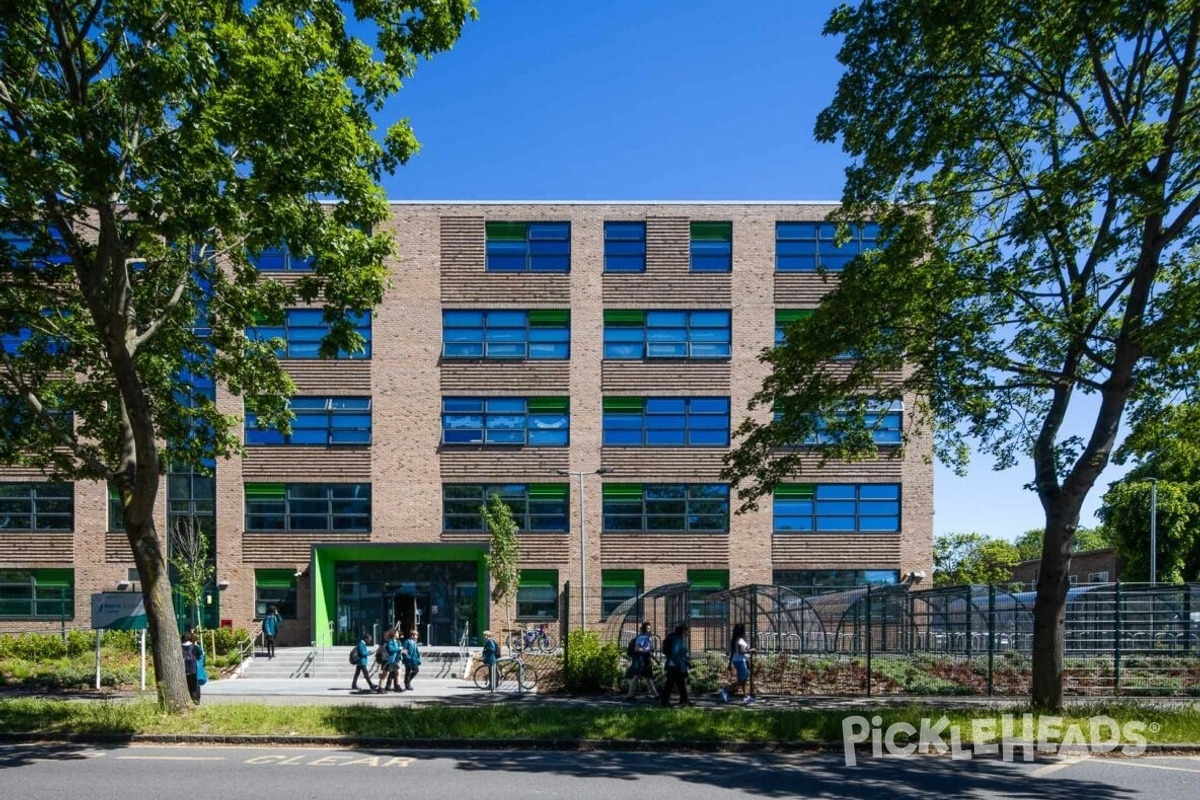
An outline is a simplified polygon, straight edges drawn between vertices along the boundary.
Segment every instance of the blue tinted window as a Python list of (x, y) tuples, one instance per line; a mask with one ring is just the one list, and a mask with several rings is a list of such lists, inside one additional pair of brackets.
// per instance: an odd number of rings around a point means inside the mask
[(604, 222), (604, 272), (644, 272), (646, 265), (646, 227), (644, 222)]
[(536, 222), (530, 223), (493, 221), (486, 223), (486, 270), (494, 272), (545, 272), (564, 273), (570, 271), (570, 222)]
[(570, 355), (570, 315), (566, 310), (526, 311), (494, 310), (490, 311), (455, 311), (443, 311), (443, 357), (454, 359), (523, 359), (541, 360), (568, 359)]
[(690, 246), (691, 268), (692, 272), (730, 272), (732, 268), (732, 223), (726, 222), (693, 221), (690, 226)]
[(618, 311), (606, 313), (604, 333), (604, 358), (617, 360), (657, 358), (692, 359), (728, 359), (731, 354), (731, 313), (723, 310), (687, 311), (650, 310), (643, 312)]
[(728, 398), (648, 398), (633, 400), (626, 398), (606, 398), (603, 419), (603, 446), (693, 447), (727, 447), (729, 442), (730, 408)]
[(271, 248), (267, 248), (256, 254), (249, 254), (248, 259), (255, 268), (261, 271), (299, 271), (303, 272), (312, 271), (313, 267), (313, 259), (309, 256), (302, 256), (292, 253), (284, 244)]
[[(881, 446), (900, 445), (903, 441), (903, 407), (901, 403), (895, 402), (875, 410), (868, 411), (864, 416), (864, 421), (871, 433), (874, 443)], [(835, 442), (838, 434), (830, 430), (830, 417), (818, 417), (816, 421), (816, 431), (807, 437), (803, 444), (811, 446), (818, 446)], [(836, 421), (843, 414), (835, 414), (832, 419)]]
[(836, 226), (830, 223), (818, 222), (777, 222), (776, 227), (776, 270), (780, 272), (809, 272), (821, 269), (839, 271), (860, 254), (879, 247), (879, 226), (874, 223), (850, 226), (850, 239), (840, 246), (835, 243)]
[(447, 397), (443, 399), (442, 422), (442, 442), (447, 445), (492, 445), (565, 447), (569, 445), (569, 409), (566, 398), (461, 398)]
[(257, 414), (248, 409), (245, 416), (245, 441), (247, 445), (312, 445), (317, 446), (370, 444), (372, 424), (371, 397), (295, 397), (290, 399), (289, 406), (294, 415), (290, 433), (285, 435), (274, 427), (259, 428)]
[(898, 532), (900, 528), (900, 487), (896, 484), (830, 484), (803, 487), (781, 485), (777, 488), (773, 502), (774, 531), (778, 533), (803, 532)]
[[(319, 359), (321, 343), (329, 333), (330, 324), (325, 321), (323, 312), (319, 309), (304, 308), (286, 310), (283, 326), (260, 325), (246, 330), (247, 337), (256, 341), (283, 340), (283, 346), (276, 351), (278, 357), (285, 359)], [(371, 358), (372, 342), (371, 316), (369, 312), (347, 314), (355, 332), (364, 340), (362, 350), (352, 353), (342, 350), (337, 353), (337, 358), (366, 359)]]

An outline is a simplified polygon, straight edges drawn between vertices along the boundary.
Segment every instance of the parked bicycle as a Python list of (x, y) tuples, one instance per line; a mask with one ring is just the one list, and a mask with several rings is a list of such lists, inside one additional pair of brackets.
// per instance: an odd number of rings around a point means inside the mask
[(526, 663), (517, 655), (499, 659), (494, 665), (480, 664), (472, 672), (472, 679), (476, 688), (494, 691), (532, 691), (536, 689), (539, 677), (535, 667)]
[(545, 653), (554, 653), (556, 643), (550, 634), (548, 624), (543, 623), (539, 625), (527, 627), (523, 630), (515, 630), (510, 633), (507, 643), (511, 653), (519, 653), (529, 651), (535, 651)]

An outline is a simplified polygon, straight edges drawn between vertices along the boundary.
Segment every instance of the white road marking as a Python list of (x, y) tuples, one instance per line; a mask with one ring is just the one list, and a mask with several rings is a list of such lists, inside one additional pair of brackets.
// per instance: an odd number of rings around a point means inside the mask
[(1066, 769), (1084, 759), (1081, 758), (1067, 758), (1036, 769), (1030, 773), (1030, 777), (1037, 778), (1044, 777), (1058, 771)]

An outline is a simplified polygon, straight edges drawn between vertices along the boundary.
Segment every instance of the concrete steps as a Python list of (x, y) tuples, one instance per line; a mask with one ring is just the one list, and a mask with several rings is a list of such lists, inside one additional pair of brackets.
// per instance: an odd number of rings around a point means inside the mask
[[(313, 652), (312, 648), (289, 648), (277, 647), (273, 660), (260, 653), (245, 664), (238, 678), (271, 680), (292, 679), (349, 680), (354, 670), (348, 659), (351, 647), (341, 646)], [(458, 648), (425, 647), (421, 649), (421, 676), (431, 678), (461, 678), (464, 669)], [(372, 676), (377, 668), (372, 662)], [(478, 655), (479, 648), (474, 648), (474, 655)]]

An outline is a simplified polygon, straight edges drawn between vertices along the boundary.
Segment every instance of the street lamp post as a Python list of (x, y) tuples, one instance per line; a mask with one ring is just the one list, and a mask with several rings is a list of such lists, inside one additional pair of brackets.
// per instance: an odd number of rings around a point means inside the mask
[(608, 468), (601, 467), (594, 470), (588, 471), (552, 470), (555, 474), (565, 476), (574, 476), (578, 477), (580, 544), (580, 602), (580, 629), (586, 631), (586, 555), (584, 477), (590, 475), (604, 475), (613, 471)]
[(1151, 489), (1150, 512), (1150, 550), (1149, 573), (1151, 587), (1157, 585), (1157, 549), (1156, 545), (1157, 531), (1157, 478), (1150, 478)]

